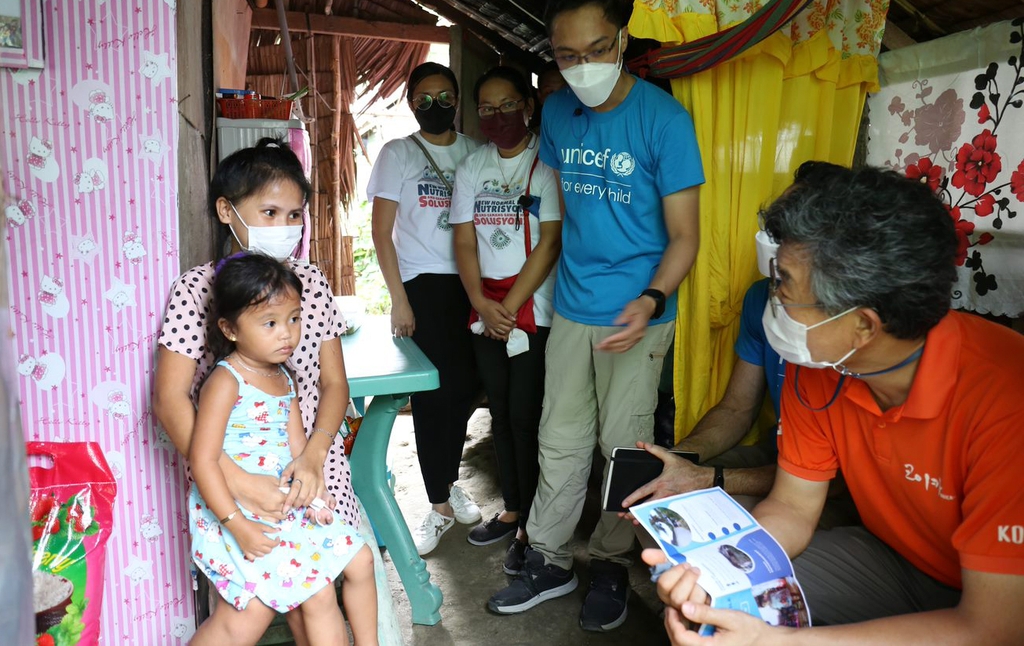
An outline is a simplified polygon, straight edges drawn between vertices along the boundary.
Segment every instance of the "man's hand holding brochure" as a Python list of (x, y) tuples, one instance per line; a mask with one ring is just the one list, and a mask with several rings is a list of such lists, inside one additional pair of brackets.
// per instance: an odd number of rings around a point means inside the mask
[[(805, 627), (811, 625), (810, 616), (790, 560), (782, 548), (757, 522), (749, 513), (718, 487), (647, 502), (630, 507), (630, 512), (636, 520), (657, 542), (669, 563), (687, 565), (664, 573), (658, 591), (669, 606), (667, 618), (678, 620), (678, 610), (687, 601), (699, 601), (703, 599), (696, 584), (710, 596), (710, 608), (742, 611), (772, 626)], [(715, 633), (714, 625), (705, 624), (698, 630), (701, 636)], [(643, 556), (651, 564), (658, 562), (649, 549)], [(708, 613), (706, 608), (692, 608), (699, 617)], [(728, 626), (717, 621), (722, 633)]]

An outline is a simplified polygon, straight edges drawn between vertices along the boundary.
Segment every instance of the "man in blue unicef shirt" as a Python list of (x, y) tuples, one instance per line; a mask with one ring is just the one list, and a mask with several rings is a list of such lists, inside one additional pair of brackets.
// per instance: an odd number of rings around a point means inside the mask
[[(555, 314), (547, 347), (544, 408), (539, 435), (540, 480), (527, 528), (530, 546), (524, 549), (518, 578), (490, 598), (489, 609), (502, 614), (520, 613), (546, 600), (568, 594), (577, 587), (569, 543), (581, 513), (595, 444), (607, 458), (612, 447), (653, 441), (653, 418), (662, 363), (674, 330), (677, 287), (692, 266), (699, 244), (698, 188), (704, 179), (692, 121), (680, 104), (665, 92), (627, 73), (622, 65), (631, 2), (624, 0), (550, 0), (545, 17), (553, 54), (569, 87), (549, 96), (543, 108), (540, 158), (555, 170), (564, 202), (563, 238), (554, 297)], [(634, 536), (631, 524), (612, 513), (604, 513), (590, 540), (591, 584), (579, 620), (585, 630), (605, 631), (618, 627), (626, 619), (627, 569)]]

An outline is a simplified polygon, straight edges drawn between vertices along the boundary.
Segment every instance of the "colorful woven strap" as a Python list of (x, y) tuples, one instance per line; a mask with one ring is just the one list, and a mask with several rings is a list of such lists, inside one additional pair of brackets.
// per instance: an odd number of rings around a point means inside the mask
[(701, 72), (732, 58), (760, 42), (782, 27), (813, 0), (772, 0), (743, 22), (720, 32), (688, 43), (651, 50), (642, 56), (629, 61), (627, 65), (630, 70), (642, 77), (677, 78)]

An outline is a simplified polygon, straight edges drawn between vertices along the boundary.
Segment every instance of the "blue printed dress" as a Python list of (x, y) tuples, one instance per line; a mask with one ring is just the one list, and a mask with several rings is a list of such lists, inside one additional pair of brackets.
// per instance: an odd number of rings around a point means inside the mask
[[(277, 525), (280, 531), (272, 536), (280, 542), (269, 554), (254, 561), (247, 561), (234, 537), (222, 527), (193, 484), (189, 496), (189, 519), (193, 561), (208, 578), (223, 598), (242, 611), (254, 596), (264, 604), (280, 612), (291, 610), (334, 581), (364, 543), (355, 530), (336, 516), (332, 525), (322, 526), (304, 518), (305, 507), (295, 509)], [(295, 389), (289, 376), (289, 393), (280, 396), (270, 395), (250, 384), (228, 363), (222, 361), (217, 364), (227, 369), (238, 381), (239, 394), (228, 420), (223, 449), (246, 472), (278, 477), (292, 458), (286, 428)], [(242, 514), (248, 519), (273, 524), (259, 518), (239, 505)]]

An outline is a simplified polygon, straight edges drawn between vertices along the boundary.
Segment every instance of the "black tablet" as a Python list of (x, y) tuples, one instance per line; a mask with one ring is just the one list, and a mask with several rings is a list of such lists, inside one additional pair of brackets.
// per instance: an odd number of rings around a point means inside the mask
[[(661, 474), (664, 464), (660, 459), (644, 450), (633, 447), (616, 447), (612, 449), (608, 473), (602, 497), (602, 507), (604, 511), (615, 512), (628, 511), (621, 506), (623, 500), (641, 486), (649, 482)], [(693, 452), (683, 451), (670, 451), (674, 455), (685, 458), (695, 463), (699, 462), (699, 455)]]

